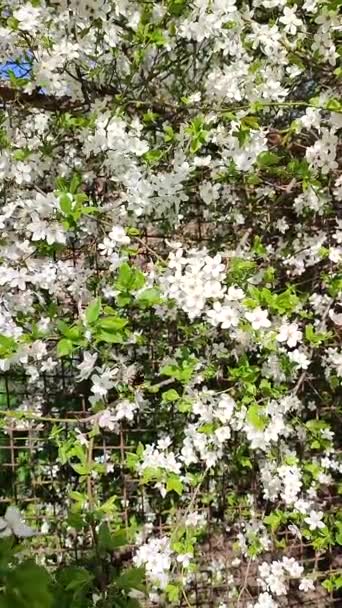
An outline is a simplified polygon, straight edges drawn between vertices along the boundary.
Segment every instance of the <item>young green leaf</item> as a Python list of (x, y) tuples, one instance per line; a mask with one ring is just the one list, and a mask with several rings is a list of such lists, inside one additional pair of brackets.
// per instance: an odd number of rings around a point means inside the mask
[(62, 357), (67, 356), (71, 354), (73, 350), (73, 344), (71, 340), (63, 338), (57, 344), (57, 353), (59, 357)]
[(87, 322), (91, 324), (97, 321), (99, 317), (101, 309), (101, 302), (100, 298), (96, 298), (89, 304), (86, 310), (85, 314)]

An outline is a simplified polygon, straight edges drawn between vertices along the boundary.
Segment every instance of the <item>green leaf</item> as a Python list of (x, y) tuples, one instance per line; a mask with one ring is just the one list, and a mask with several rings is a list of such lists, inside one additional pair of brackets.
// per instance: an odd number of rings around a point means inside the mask
[(267, 249), (266, 248), (262, 243), (262, 241), (260, 237), (259, 236), (255, 236), (252, 248), (253, 252), (260, 256), (262, 256), (266, 253)]
[(61, 571), (58, 578), (60, 583), (62, 584), (66, 591), (73, 591), (81, 589), (85, 587), (89, 587), (92, 582), (94, 578), (94, 574), (93, 574), (84, 568), (76, 566), (70, 566), (68, 567), (64, 567)]
[(247, 414), (247, 421), (258, 430), (264, 430), (267, 425), (267, 418), (263, 413), (263, 409), (261, 406), (254, 404), (249, 407)]
[(89, 304), (85, 312), (86, 319), (88, 323), (92, 323), (96, 322), (99, 317), (101, 309), (101, 300), (100, 298), (96, 298)]
[(177, 405), (177, 408), (179, 412), (183, 413), (187, 413), (192, 411), (193, 402), (192, 401), (190, 398), (184, 397), (186, 398), (181, 398)]
[(112, 544), (114, 549), (127, 545), (128, 542), (127, 533), (126, 529), (120, 529), (122, 530), (118, 530), (112, 534)]
[[(299, 305), (300, 301), (297, 295), (291, 289), (291, 288), (277, 295), (272, 293), (272, 297), (270, 300), (269, 305), (271, 309), (281, 314), (293, 312), (298, 305)], [(261, 291), (264, 293), (264, 290)]]
[(123, 328), (128, 324), (128, 320), (119, 317), (109, 316), (99, 320), (99, 326), (103, 329), (110, 331), (115, 331), (119, 330)]
[(126, 464), (129, 469), (134, 471), (136, 468), (138, 464), (140, 459), (138, 455), (132, 452), (127, 452), (126, 455)]
[(121, 265), (119, 269), (118, 278), (115, 285), (120, 291), (129, 292), (135, 291), (141, 289), (145, 283), (145, 279), (144, 275), (141, 271), (137, 269), (125, 262)]
[(98, 510), (103, 513), (110, 514), (111, 514), (116, 510), (116, 506), (115, 503), (118, 497), (114, 495), (109, 498), (100, 506)]
[(342, 110), (342, 105), (341, 101), (335, 98), (328, 101), (325, 106), (328, 110), (336, 112), (341, 112)]
[(313, 347), (318, 346), (323, 342), (331, 337), (331, 332), (325, 332), (327, 333), (320, 332), (316, 332), (312, 324), (308, 324), (305, 328), (305, 337), (310, 343)]
[(160, 371), (161, 374), (164, 375), (178, 379), (179, 377), (179, 368), (177, 364), (168, 364), (170, 365), (163, 366)]
[(169, 601), (172, 602), (178, 602), (180, 597), (180, 587), (174, 584), (168, 584), (166, 588), (166, 593)]
[(259, 119), (255, 116), (246, 116), (241, 119), (242, 124), (244, 124), (249, 127), (253, 129), (259, 129), (260, 127), (258, 120)]
[(79, 188), (82, 182), (82, 179), (79, 175), (75, 173), (72, 178), (70, 184), (70, 193), (75, 194)]
[(15, 31), (18, 29), (20, 22), (16, 18), (12, 17), (8, 17), (6, 21), (6, 24), (7, 26)]
[(71, 493), (70, 491), (69, 497), (77, 502), (84, 504), (87, 500), (87, 495), (76, 491), (72, 491)]
[(59, 357), (62, 357), (67, 356), (71, 354), (73, 350), (73, 344), (71, 340), (63, 338), (57, 344), (57, 353)]
[(180, 478), (176, 475), (171, 475), (167, 480), (167, 492), (174, 491), (179, 495), (182, 495), (183, 489), (183, 484)]
[(276, 531), (279, 527), (282, 521), (282, 513), (275, 511), (266, 516), (263, 520), (265, 524), (270, 526), (272, 531), (273, 532), (277, 532)]
[(128, 305), (132, 301), (132, 297), (128, 294), (123, 294), (121, 293), (116, 296), (116, 298), (117, 302), (120, 307), (124, 307)]
[(105, 551), (112, 551), (114, 548), (113, 540), (111, 532), (109, 527), (107, 523), (105, 522), (103, 523), (102, 523), (99, 529), (98, 536), (98, 545), (100, 550)]
[(69, 195), (67, 194), (62, 194), (59, 199), (59, 205), (61, 209), (65, 215), (69, 215), (72, 211), (72, 201)]
[(259, 167), (263, 168), (264, 167), (273, 166), (279, 164), (281, 160), (281, 157), (277, 154), (273, 152), (269, 151), (264, 151), (259, 154), (257, 159), (257, 163)]
[(100, 341), (113, 344), (120, 344), (124, 342), (124, 337), (121, 333), (115, 332), (117, 333), (113, 333), (106, 331), (102, 331), (98, 334), (97, 339)]
[(73, 528), (74, 528), (79, 531), (84, 530), (88, 525), (81, 513), (76, 513), (70, 512), (68, 515), (67, 519), (67, 523)]
[(124, 608), (141, 608), (141, 605), (137, 599), (133, 598), (125, 598), (124, 601), (125, 603)]
[(198, 432), (201, 433), (208, 435), (212, 435), (214, 432), (216, 428), (215, 423), (213, 422), (209, 422), (202, 425), (198, 428)]
[(60, 320), (60, 321), (57, 322), (57, 327), (61, 334), (66, 338), (74, 342), (79, 340), (81, 336), (81, 331), (79, 326), (69, 326), (64, 322)]
[(121, 589), (128, 591), (132, 589), (136, 589), (143, 592), (145, 589), (144, 581), (145, 577), (145, 569), (140, 567), (138, 568), (133, 567), (123, 572), (116, 580), (116, 585)]
[(148, 306), (152, 306), (157, 304), (161, 302), (161, 295), (159, 290), (155, 288), (148, 288), (138, 295), (137, 299), (138, 303), (147, 307)]
[(144, 160), (150, 165), (151, 165), (155, 164), (159, 162), (163, 156), (164, 153), (163, 150), (155, 149), (156, 150), (151, 150), (147, 152), (143, 155)]
[(1, 334), (0, 337), (0, 346), (4, 347), (5, 348), (12, 349), (14, 346), (15, 348), (15, 340), (12, 338)]
[(329, 592), (331, 593), (336, 590), (337, 592), (342, 586), (342, 575), (339, 573), (335, 574), (333, 574), (322, 582), (322, 586)]
[(338, 521), (337, 523), (336, 521), (336, 532), (335, 539), (337, 544), (341, 546), (342, 546), (342, 521)]
[(175, 362), (165, 366), (161, 367), (160, 373), (167, 376), (172, 377), (179, 381), (183, 383), (187, 383), (190, 379), (194, 372), (197, 364), (197, 359), (192, 356), (184, 359), (179, 363)]
[(334, 588), (333, 580), (331, 579), (326, 579), (322, 581), (322, 585), (329, 593), (333, 592)]
[(301, 179), (308, 179), (310, 176), (310, 169), (307, 159), (301, 159), (297, 158), (292, 160), (287, 164), (287, 168), (291, 176), (299, 177), (297, 178)]
[(162, 394), (162, 401), (165, 402), (172, 402), (177, 400), (181, 397), (175, 389), (170, 389)]
[(169, 142), (173, 141), (175, 138), (175, 133), (172, 127), (172, 126), (167, 125), (163, 127), (164, 129), (164, 140), (166, 143)]
[(126, 231), (127, 235), (130, 236), (134, 237), (135, 236), (139, 236), (140, 232), (138, 228), (136, 227), (128, 227)]
[(145, 467), (143, 473), (143, 483), (148, 483), (152, 481), (163, 481), (164, 477), (164, 472), (161, 468)]
[(75, 472), (82, 476), (85, 476), (90, 474), (92, 470), (91, 466), (83, 464), (71, 464), (71, 466)]
[(53, 597), (49, 589), (51, 581), (50, 577), (46, 569), (35, 564), (33, 560), (25, 560), (20, 565), (9, 571), (6, 582), (5, 598), (11, 608), (51, 608), (53, 601)]
[(109, 525), (104, 521), (99, 528), (98, 536), (98, 540), (99, 548), (103, 551), (107, 551), (111, 552), (120, 547), (126, 546), (128, 542), (127, 531), (124, 529), (115, 531), (113, 534), (111, 531)]
[(15, 352), (17, 346), (16, 342), (17, 341), (12, 338), (4, 335), (0, 335), (0, 357), (5, 359), (8, 355), (9, 356)]

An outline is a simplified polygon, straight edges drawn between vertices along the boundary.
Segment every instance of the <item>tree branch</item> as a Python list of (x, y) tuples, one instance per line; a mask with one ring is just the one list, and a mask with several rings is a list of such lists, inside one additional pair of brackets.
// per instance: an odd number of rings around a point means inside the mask
[(31, 93), (26, 93), (20, 90), (2, 85), (0, 87), (0, 100), (7, 102), (13, 102), (20, 105), (26, 105), (49, 111), (64, 111), (71, 112), (80, 111), (84, 102), (72, 100), (69, 96), (64, 96), (60, 98), (50, 95), (37, 92)]
[[(111, 87), (102, 86), (98, 88), (89, 86), (89, 83), (83, 82), (83, 89), (87, 89), (87, 100), (74, 100), (70, 97), (66, 96), (60, 97), (49, 95), (36, 91), (32, 93), (26, 93), (18, 89), (14, 89), (3, 84), (0, 85), (0, 101), (11, 102), (24, 106), (28, 106), (52, 112), (68, 112), (72, 114), (78, 114), (85, 110), (87, 105), (91, 103), (93, 97), (95, 98), (108, 96), (114, 98), (118, 91)], [(135, 113), (140, 108), (143, 110), (150, 109), (159, 114), (164, 118), (173, 118), (180, 108), (174, 108), (162, 102), (155, 101), (151, 100), (136, 100), (122, 101), (127, 112)]]

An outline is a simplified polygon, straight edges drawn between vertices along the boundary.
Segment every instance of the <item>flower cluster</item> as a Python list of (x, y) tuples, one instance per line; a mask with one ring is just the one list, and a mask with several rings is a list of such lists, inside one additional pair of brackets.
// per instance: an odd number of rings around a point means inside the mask
[(172, 553), (168, 538), (164, 537), (162, 538), (153, 538), (149, 540), (144, 544), (139, 547), (133, 559), (134, 563), (138, 566), (145, 566), (148, 578), (151, 580), (152, 584), (158, 588), (164, 589), (167, 585), (169, 578), (169, 572), (171, 565), (171, 557)]

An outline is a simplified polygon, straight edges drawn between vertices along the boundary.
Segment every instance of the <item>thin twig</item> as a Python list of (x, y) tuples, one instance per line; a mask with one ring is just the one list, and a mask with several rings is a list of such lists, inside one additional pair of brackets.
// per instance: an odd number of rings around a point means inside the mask
[[(296, 395), (305, 381), (308, 371), (309, 370), (305, 369), (300, 376), (293, 390), (293, 394)], [(321, 322), (318, 328), (318, 332), (319, 331), (324, 328), (325, 322), (328, 316), (329, 311), (333, 303), (334, 299), (330, 298), (326, 308), (323, 315)], [(313, 348), (309, 353), (310, 360), (314, 352)]]
[(240, 604), (240, 601), (244, 593), (248, 588), (248, 580), (250, 568), (251, 566), (252, 558), (249, 558), (247, 565), (246, 571), (242, 588), (240, 590), (237, 600), (237, 608)]

